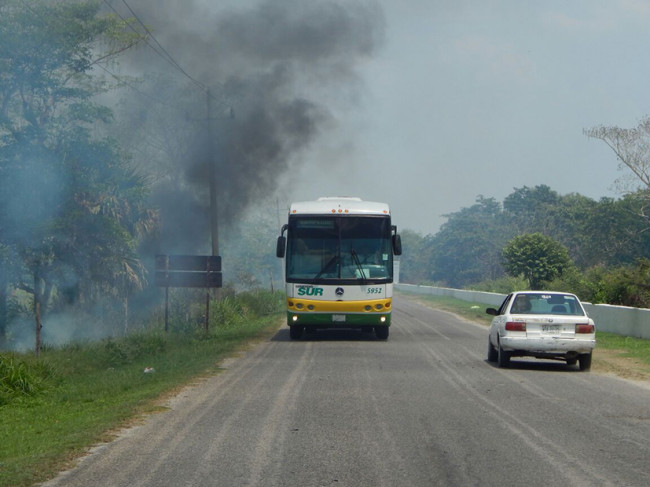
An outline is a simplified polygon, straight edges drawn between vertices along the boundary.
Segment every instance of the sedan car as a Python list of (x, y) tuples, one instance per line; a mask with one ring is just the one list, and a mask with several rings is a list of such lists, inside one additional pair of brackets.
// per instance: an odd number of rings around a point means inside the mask
[(488, 308), (486, 313), (494, 316), (490, 324), (488, 350), (488, 361), (497, 363), (499, 367), (508, 367), (511, 357), (527, 356), (544, 359), (563, 360), (569, 365), (579, 364), (579, 369), (585, 371), (591, 368), (592, 352), (596, 344), (594, 322), (587, 315), (577, 296), (569, 293), (541, 291), (522, 291), (509, 294), (498, 309)]

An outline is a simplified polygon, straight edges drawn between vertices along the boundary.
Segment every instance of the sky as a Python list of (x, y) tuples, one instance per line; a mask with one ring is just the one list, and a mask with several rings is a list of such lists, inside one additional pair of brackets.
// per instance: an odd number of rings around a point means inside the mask
[(604, 142), (586, 137), (582, 130), (600, 125), (632, 128), (650, 112), (650, 91), (647, 83), (650, 66), (650, 1), (620, 0), (523, 1), (517, 0), (462, 1), (387, 0), (382, 3), (386, 22), (384, 45), (358, 67), (364, 90), (352, 112), (341, 109), (338, 130), (345, 165), (328, 162), (327, 151), (336, 159), (332, 136), (316, 145), (297, 175), (293, 174), (281, 197), (293, 201), (328, 195), (349, 195), (390, 203), (397, 227), (434, 235), (449, 214), (474, 204), (478, 195), (501, 201), (516, 188), (544, 184), (561, 194), (578, 193), (591, 198), (620, 197), (614, 182), (623, 175), (611, 150)]
[[(245, 194), (240, 207), (287, 208), (292, 201), (312, 200), (322, 196), (358, 196), (365, 200), (388, 202), (398, 228), (434, 235), (450, 214), (473, 205), (479, 196), (501, 201), (517, 188), (544, 184), (560, 194), (578, 193), (591, 198), (619, 197), (615, 183), (622, 175), (615, 156), (604, 142), (586, 137), (582, 131), (599, 125), (632, 128), (649, 113), (650, 0), (344, 0), (188, 0), (130, 0), (128, 4), (180, 64), (201, 82), (235, 86), (233, 106), (241, 130), (234, 140), (251, 141), (249, 134), (271, 134), (263, 151), (258, 146), (237, 155), (238, 163), (225, 169), (222, 187), (234, 189), (227, 198)], [(151, 54), (133, 65), (146, 70)], [(308, 130), (290, 132), (303, 120)], [(109, 1), (124, 12), (124, 1)], [(296, 108), (288, 120), (279, 115)], [(236, 175), (244, 175), (243, 181), (233, 182)]]

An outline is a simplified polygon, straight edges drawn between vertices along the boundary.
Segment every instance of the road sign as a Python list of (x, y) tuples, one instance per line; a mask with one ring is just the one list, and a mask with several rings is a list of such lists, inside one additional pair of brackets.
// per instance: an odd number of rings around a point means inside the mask
[(156, 269), (155, 278), (157, 286), (164, 287), (186, 287), (209, 288), (222, 287), (221, 256), (179, 255), (166, 255), (160, 254), (155, 257)]
[(172, 271), (156, 271), (156, 285), (160, 287), (184, 287), (207, 288), (215, 288), (222, 287), (222, 272), (194, 272)]

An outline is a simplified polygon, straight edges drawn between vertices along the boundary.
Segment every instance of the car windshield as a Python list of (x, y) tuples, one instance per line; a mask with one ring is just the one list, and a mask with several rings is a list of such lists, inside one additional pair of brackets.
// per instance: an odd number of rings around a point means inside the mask
[(510, 311), (512, 314), (561, 315), (567, 315), (584, 316), (584, 312), (577, 298), (573, 295), (561, 294), (517, 294), (512, 303)]

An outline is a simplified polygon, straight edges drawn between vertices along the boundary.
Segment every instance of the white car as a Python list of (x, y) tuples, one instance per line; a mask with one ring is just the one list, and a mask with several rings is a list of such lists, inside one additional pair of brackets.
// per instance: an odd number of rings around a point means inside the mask
[(569, 365), (579, 364), (580, 370), (587, 371), (591, 368), (592, 353), (596, 343), (594, 322), (587, 315), (577, 296), (569, 293), (542, 291), (522, 291), (509, 294), (498, 309), (488, 308), (486, 313), (494, 316), (490, 325), (488, 349), (488, 361), (497, 362), (499, 367), (509, 367), (510, 357), (528, 356), (545, 359), (564, 360)]

